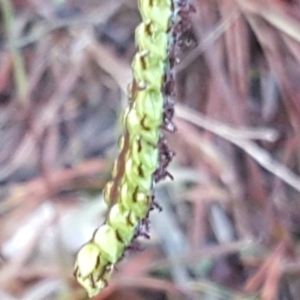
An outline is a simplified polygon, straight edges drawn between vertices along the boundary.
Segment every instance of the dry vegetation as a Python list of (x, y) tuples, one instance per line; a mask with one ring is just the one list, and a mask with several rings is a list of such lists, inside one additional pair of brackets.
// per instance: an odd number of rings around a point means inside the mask
[[(120, 264), (109, 287), (95, 299), (194, 299), (217, 300), (245, 299), (280, 300), (300, 299), (300, 258), (299, 254), (300, 214), (300, 0), (193, 0), (197, 12), (192, 15), (193, 28), (182, 41), (181, 62), (176, 66), (177, 96), (176, 121), (177, 133), (168, 136), (176, 156), (170, 169), (175, 181), (167, 180), (157, 188), (157, 200), (163, 208), (163, 212), (152, 212), (151, 239), (140, 240), (143, 250), (131, 249)], [(104, 219), (106, 209), (101, 197), (102, 188), (109, 177), (112, 162), (117, 153), (118, 137), (122, 129), (118, 118), (126, 103), (126, 86), (131, 78), (130, 61), (134, 53), (134, 30), (139, 21), (135, 0), (67, 0), (63, 1), (45, 0), (1, 0), (0, 55), (0, 264), (0, 300), (86, 299), (85, 293), (76, 283), (72, 275), (73, 262), (77, 249), (90, 238), (93, 231)]]

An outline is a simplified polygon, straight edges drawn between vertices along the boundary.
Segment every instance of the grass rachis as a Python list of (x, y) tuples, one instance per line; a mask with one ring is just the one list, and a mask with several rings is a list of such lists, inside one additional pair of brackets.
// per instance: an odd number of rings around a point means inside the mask
[(78, 281), (87, 291), (90, 297), (95, 296), (107, 285), (115, 265), (122, 257), (125, 251), (137, 236), (147, 234), (148, 215), (150, 210), (155, 206), (153, 189), (156, 182), (170, 175), (166, 169), (173, 156), (173, 152), (169, 149), (163, 135), (162, 128), (173, 131), (174, 127), (172, 120), (174, 110), (171, 98), (173, 91), (173, 76), (172, 71), (175, 61), (176, 43), (181, 33), (185, 30), (187, 14), (190, 8), (184, 0), (137, 0), (142, 20), (136, 30), (135, 37), (137, 52), (132, 62), (133, 80), (128, 89), (129, 104), (123, 116), (124, 132), (120, 144), (120, 152), (113, 169), (111, 181), (107, 183), (104, 192), (105, 201), (111, 206), (106, 221), (95, 232), (91, 240), (79, 250), (75, 266), (75, 275)]

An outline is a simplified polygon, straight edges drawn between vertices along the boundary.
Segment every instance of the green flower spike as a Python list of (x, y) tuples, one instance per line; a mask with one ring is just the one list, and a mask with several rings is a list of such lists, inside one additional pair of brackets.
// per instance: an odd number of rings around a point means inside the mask
[(140, 191), (147, 193), (147, 191), (151, 190), (152, 184), (152, 174), (150, 173), (146, 173), (146, 171), (142, 169), (142, 167), (143, 166), (134, 164), (133, 160), (132, 159), (128, 159), (126, 163), (125, 174), (126, 181), (133, 186), (134, 186), (138, 187)]
[(144, 116), (142, 119), (138, 116), (137, 110), (133, 109), (128, 112), (128, 113), (126, 121), (126, 125), (130, 134), (131, 134), (132, 138), (140, 137), (144, 139), (146, 141), (151, 144), (157, 144), (159, 139), (160, 133), (158, 129), (160, 129), (158, 127), (152, 128), (154, 127), (146, 127), (147, 124), (144, 124), (144, 123), (146, 119)]
[(136, 80), (138, 84), (142, 86), (146, 84), (147, 89), (152, 89), (160, 91), (163, 81), (163, 77), (164, 73), (165, 65), (162, 61), (157, 59), (157, 57), (153, 56), (147, 49), (136, 54), (133, 60), (132, 65), (133, 73)]
[(153, 128), (154, 127), (158, 128), (162, 123), (162, 116), (161, 112), (163, 108), (164, 100), (163, 96), (161, 92), (156, 90), (150, 90), (146, 89), (141, 91), (137, 94), (136, 99), (134, 105), (134, 109), (135, 107), (139, 119), (144, 119), (144, 126), (148, 128), (149, 127)]
[[(106, 260), (112, 263), (113, 263), (117, 262), (123, 253), (125, 249), (126, 245), (124, 245), (124, 241), (122, 241), (117, 232), (113, 227), (108, 224), (103, 224), (105, 225), (100, 226), (96, 231), (93, 239), (95, 244), (98, 246), (102, 257)], [(117, 205), (119, 204), (114, 204)]]
[(150, 21), (156, 25), (161, 31), (162, 32), (166, 33), (167, 32), (169, 27), (169, 23), (172, 12), (173, 1), (171, 0), (138, 0), (139, 7), (141, 15), (143, 20)]
[(107, 222), (112, 228), (114, 228), (117, 233), (117, 235), (122, 242), (127, 245), (132, 240), (134, 233), (135, 228), (138, 224), (138, 220), (135, 215), (131, 213), (128, 209), (122, 209), (121, 203), (119, 204), (114, 204), (110, 211)]
[(141, 225), (148, 216), (150, 210), (153, 206), (153, 193), (154, 183), (164, 170), (159, 164), (166, 152), (161, 150), (162, 137), (161, 128), (164, 121), (164, 108), (167, 100), (162, 91), (167, 77), (166, 73), (169, 69), (168, 55), (172, 37), (171, 25), (174, 12), (174, 5), (173, 0), (137, 0), (142, 20), (135, 32), (137, 51), (132, 63), (133, 78), (132, 82), (128, 87), (129, 104), (123, 115), (124, 133), (119, 142), (120, 153), (114, 164), (111, 181), (106, 184), (103, 192), (104, 200), (110, 208), (105, 222), (95, 232), (90, 242), (83, 246), (78, 252), (74, 272), (78, 282), (84, 287), (90, 297), (95, 296), (107, 286), (116, 263), (121, 259), (135, 237), (141, 233)]
[[(145, 49), (150, 52), (153, 56), (158, 58), (158, 59), (162, 60), (166, 59), (167, 55), (168, 42), (169, 38), (164, 32), (156, 30), (156, 29), (151, 22), (146, 22), (148, 23), (142, 23), (137, 27), (135, 35), (135, 38), (137, 46), (141, 49)], [(161, 45), (158, 48), (157, 45)]]
[(132, 142), (132, 148), (131, 155), (133, 160), (135, 164), (139, 165), (140, 164), (142, 165), (144, 169), (147, 169), (147, 172), (151, 174), (156, 170), (159, 157), (159, 153), (157, 148), (153, 152), (153, 146), (142, 139), (137, 139), (133, 141)]
[(86, 290), (90, 298), (97, 295), (99, 291), (106, 287), (111, 274), (112, 268), (107, 266), (107, 262), (102, 257), (100, 262), (100, 251), (101, 251), (97, 245), (93, 243), (88, 243), (82, 247), (79, 251), (77, 255), (77, 260), (75, 266), (75, 275), (78, 281)]
[(146, 216), (150, 208), (151, 199), (150, 195), (147, 195), (146, 193), (139, 191), (136, 187), (135, 190), (127, 183), (123, 183), (122, 187), (121, 188), (121, 194), (120, 199), (121, 205), (124, 209), (125, 210), (130, 210), (133, 215), (139, 220)]

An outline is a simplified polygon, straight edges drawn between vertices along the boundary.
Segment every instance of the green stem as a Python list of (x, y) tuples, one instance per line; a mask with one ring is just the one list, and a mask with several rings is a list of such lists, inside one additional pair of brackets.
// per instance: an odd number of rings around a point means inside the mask
[(2, 9), (3, 13), (4, 24), (8, 42), (9, 48), (12, 56), (14, 72), (14, 78), (16, 86), (17, 94), (19, 100), (23, 105), (26, 100), (28, 95), (28, 89), (27, 78), (24, 64), (21, 51), (16, 45), (15, 41), (16, 41), (14, 29), (14, 11), (13, 6), (10, 0), (1, 0)]

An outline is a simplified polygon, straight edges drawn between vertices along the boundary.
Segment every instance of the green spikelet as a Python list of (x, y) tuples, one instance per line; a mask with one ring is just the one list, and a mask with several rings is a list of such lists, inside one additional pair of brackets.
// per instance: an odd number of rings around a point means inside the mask
[(173, 13), (173, 0), (138, 0), (139, 9), (143, 22), (136, 28), (135, 38), (138, 51), (132, 61), (133, 81), (129, 86), (128, 93), (130, 104), (123, 116), (125, 131), (120, 143), (120, 154), (115, 163), (112, 174), (113, 178), (106, 186), (104, 192), (104, 198), (107, 204), (111, 206), (105, 223), (96, 230), (91, 240), (79, 250), (75, 266), (75, 275), (78, 281), (86, 290), (90, 297), (97, 295), (108, 283), (115, 265), (121, 258), (134, 237), (141, 221), (146, 218), (152, 204), (154, 173), (159, 167), (159, 155), (158, 144), (161, 134), (160, 129), (163, 123), (164, 96), (162, 92), (165, 75), (168, 65), (168, 50), (171, 40), (170, 29)]

